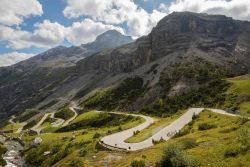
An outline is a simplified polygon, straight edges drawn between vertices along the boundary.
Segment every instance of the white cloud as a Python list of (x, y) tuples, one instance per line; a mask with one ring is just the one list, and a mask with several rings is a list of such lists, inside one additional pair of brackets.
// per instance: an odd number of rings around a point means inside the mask
[(97, 36), (109, 30), (114, 29), (124, 34), (124, 32), (122, 28), (111, 25), (107, 25), (100, 22), (94, 22), (94, 21), (90, 19), (86, 19), (81, 22), (74, 22), (72, 26), (67, 28), (66, 33), (66, 37), (68, 41), (76, 45), (83, 44), (81, 43), (86, 43), (94, 41), (96, 37)]
[(168, 6), (163, 4), (160, 5), (160, 9), (163, 11), (167, 12), (180, 11), (188, 11), (201, 13), (218, 14), (226, 15), (240, 20), (250, 20), (250, 1), (248, 0), (177, 0), (173, 2)]
[(86, 16), (96, 21), (100, 21), (106, 24), (115, 24), (113, 25), (122, 24), (127, 24), (128, 28), (127, 34), (132, 36), (137, 37), (144, 35), (150, 32), (153, 27), (165, 14), (159, 11), (155, 10), (151, 13), (148, 13), (147, 11), (135, 4), (133, 0), (94, 0), (89, 1), (83, 0), (67, 0), (67, 6), (63, 12), (66, 17), (71, 18), (77, 18), (81, 16)]
[(23, 24), (23, 19), (32, 16), (41, 15), (43, 14), (42, 5), (37, 1), (39, 0), (1, 0), (0, 11), (0, 24), (9, 25), (7, 26), (16, 25), (20, 25), (22, 22)]
[(29, 58), (35, 55), (33, 54), (22, 53), (16, 52), (9, 52), (11, 53), (0, 54), (0, 67), (13, 65), (14, 64)]
[(66, 39), (73, 44), (78, 45), (83, 43), (92, 42), (99, 35), (109, 30), (114, 29), (124, 34), (123, 29), (117, 26), (110, 25), (101, 23), (102, 22), (96, 22), (90, 19), (85, 19), (81, 22), (73, 22), (72, 26), (66, 27), (56, 22), (50, 22), (49, 20), (45, 20), (41, 23), (35, 24), (35, 28), (34, 32), (30, 32), (1, 25), (0, 26), (0, 41), (5, 42), (7, 47), (15, 49), (20, 49), (33, 47), (42, 48), (46, 48), (46, 49), (54, 47), (63, 43), (64, 40)]
[(20, 49), (33, 47), (46, 48), (50, 48), (62, 43), (65, 37), (65, 32), (64, 34), (65, 29), (64, 26), (63, 26), (56, 22), (54, 23), (49, 22), (51, 21), (45, 20), (44, 19), (43, 23), (36, 23), (34, 32), (30, 32), (12, 28), (6, 26), (0, 25), (0, 41), (5, 42), (7, 43), (7, 47), (9, 47), (15, 49)]

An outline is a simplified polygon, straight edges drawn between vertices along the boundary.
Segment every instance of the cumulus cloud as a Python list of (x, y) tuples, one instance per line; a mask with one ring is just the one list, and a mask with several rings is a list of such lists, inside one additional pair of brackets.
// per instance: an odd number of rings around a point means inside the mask
[(8, 25), (9, 26), (14, 25), (18, 25), (24, 22), (24, 18), (27, 18), (31, 16), (41, 15), (43, 14), (42, 5), (37, 1), (39, 0), (1, 0), (0, 11), (0, 24)]
[(111, 25), (107, 25), (100, 22), (94, 22), (94, 21), (90, 19), (86, 19), (81, 22), (75, 22), (71, 27), (67, 27), (66, 32), (66, 37), (68, 41), (76, 45), (83, 44), (81, 43), (86, 43), (94, 41), (96, 37), (97, 36), (109, 30), (113, 29), (118, 31), (124, 34), (124, 32), (122, 28)]
[(50, 22), (49, 20), (45, 20), (41, 23), (35, 24), (35, 30), (32, 32), (30, 32), (2, 25), (0, 25), (0, 41), (5, 42), (7, 47), (15, 49), (20, 49), (33, 47), (44, 48), (50, 48), (54, 47), (63, 43), (65, 39), (66, 39), (73, 44), (78, 45), (84, 43), (91, 42), (99, 35), (106, 31), (114, 29), (124, 34), (123, 28), (116, 26), (100, 23), (102, 22), (96, 22), (90, 19), (85, 19), (81, 22), (74, 22), (70, 27), (66, 27), (56, 22)]
[(65, 27), (56, 22), (52, 23), (48, 20), (44, 20), (43, 23), (36, 23), (34, 32), (30, 32), (9, 27), (1, 25), (0, 26), (0, 41), (5, 42), (7, 43), (7, 47), (9, 47), (15, 49), (20, 49), (34, 47), (44, 48), (48, 48), (53, 47), (63, 42), (65, 35), (64, 30), (65, 32)]
[(110, 0), (106, 1), (102, 0), (93, 0), (89, 1), (83, 0), (67, 0), (67, 5), (63, 12), (66, 17), (71, 18), (77, 18), (81, 16), (86, 16), (96, 21), (100, 21), (106, 24), (112, 24), (116, 25), (121, 24), (127, 24), (128, 28), (127, 34), (136, 37), (140, 36), (145, 35), (150, 32), (152, 28), (161, 18), (165, 16), (165, 13), (155, 10), (149, 14), (147, 11), (135, 4), (133, 0)]
[(0, 54), (0, 67), (7, 66), (9, 66), (17, 63), (24, 60), (29, 58), (35, 55), (33, 54), (22, 53), (16, 52), (9, 52), (11, 53)]
[(226, 15), (240, 20), (250, 20), (250, 1), (248, 0), (177, 0), (168, 5), (161, 4), (160, 7), (161, 11), (167, 12), (182, 11), (188, 11), (201, 13), (218, 14)]

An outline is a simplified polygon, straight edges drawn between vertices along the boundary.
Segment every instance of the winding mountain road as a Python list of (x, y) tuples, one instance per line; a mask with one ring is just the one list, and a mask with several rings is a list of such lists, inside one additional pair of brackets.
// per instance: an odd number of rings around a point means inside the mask
[(42, 129), (42, 127), (41, 126), (46, 119), (51, 113), (46, 113), (38, 123), (33, 127), (30, 129), (37, 132), (37, 134), (41, 134), (40, 133)]
[(82, 109), (76, 106), (78, 105), (74, 102), (71, 102), (71, 104), (72, 106), (68, 108), (73, 112), (74, 112), (74, 116), (64, 122), (62, 126), (63, 127), (67, 126), (67, 125), (75, 119), (78, 115), (78, 112), (77, 114), (76, 109)]
[(64, 119), (58, 118), (55, 117), (55, 112), (53, 112), (52, 114), (51, 112), (50, 118), (55, 119), (56, 119), (56, 121), (50, 124), (54, 127), (58, 127), (62, 125), (65, 121)]
[[(155, 121), (151, 118), (146, 116), (133, 114), (126, 114), (124, 115), (129, 115), (138, 116), (144, 118), (146, 121), (138, 126), (124, 131), (109, 135), (104, 137), (100, 140), (99, 144), (109, 149), (117, 150), (121, 150), (134, 151), (144, 149), (150, 147), (154, 145), (152, 141), (168, 140), (175, 134), (180, 130), (187, 124), (192, 121), (192, 117), (195, 113), (196, 116), (206, 108), (190, 108), (189, 110), (180, 117), (169, 125), (159, 131), (155, 134), (149, 138), (141, 142), (135, 143), (126, 143), (125, 140), (132, 136), (133, 136), (135, 131), (140, 131), (144, 129), (154, 122)], [(231, 114), (226, 112), (226, 111), (218, 109), (209, 109), (210, 111), (221, 114), (225, 115), (234, 116), (238, 116), (240, 115)], [(116, 114), (120, 114), (122, 113), (118, 113)]]

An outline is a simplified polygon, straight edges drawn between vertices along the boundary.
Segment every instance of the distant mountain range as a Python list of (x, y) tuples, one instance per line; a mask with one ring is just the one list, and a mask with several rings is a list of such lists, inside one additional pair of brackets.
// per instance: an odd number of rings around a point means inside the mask
[[(161, 20), (149, 35), (140, 38), (133, 42), (131, 38), (123, 36), (115, 31), (109, 31), (97, 37), (95, 42), (75, 47), (67, 48), (60, 46), (45, 52), (25, 61), (19, 63), (10, 67), (0, 68), (0, 99), (1, 117), (6, 117), (12, 114), (23, 111), (28, 108), (36, 108), (42, 110), (49, 109), (53, 110), (61, 105), (61, 99), (75, 100), (84, 105), (88, 98), (97, 96), (96, 93), (108, 88), (111, 89), (125, 82), (131, 82), (126, 78), (138, 78), (129, 86), (140, 85), (131, 93), (129, 88), (127, 94), (129, 97), (117, 99), (118, 105), (124, 103), (124, 99), (130, 99), (129, 92), (133, 98), (120, 109), (132, 111), (139, 110), (144, 106), (149, 104), (159, 97), (165, 98), (188, 91), (201, 85), (206, 83), (210, 78), (217, 76), (231, 76), (249, 73), (250, 67), (250, 23), (245, 21), (240, 21), (221, 15), (211, 15), (186, 12), (172, 13)], [(93, 103), (96, 108), (102, 108), (104, 104)], [(119, 97), (126, 97), (123, 92)]]
[[(54, 67), (52, 68), (65, 67), (74, 66), (78, 61), (87, 57), (104, 49), (109, 49), (114, 48), (131, 42), (134, 40), (129, 36), (125, 36), (123, 35), (119, 32), (115, 30), (110, 30), (98, 36), (97, 37), (95, 41), (90, 43), (79, 45), (81, 46), (75, 46), (69, 47), (59, 46), (55, 48), (53, 48), (30, 59), (25, 61), (24, 63), (30, 63), (37, 66), (42, 67)], [(21, 62), (19, 65), (22, 64)]]

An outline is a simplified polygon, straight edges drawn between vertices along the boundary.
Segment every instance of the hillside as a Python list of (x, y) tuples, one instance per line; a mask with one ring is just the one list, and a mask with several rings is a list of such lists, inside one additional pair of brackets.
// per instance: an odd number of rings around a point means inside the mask
[[(4, 98), (0, 102), (2, 116), (8, 116), (26, 109), (35, 107), (43, 112), (46, 110), (54, 110), (66, 104), (65, 101), (74, 99), (87, 109), (104, 109), (108, 110), (119, 109), (125, 111), (136, 111), (140, 110), (149, 114), (162, 115), (171, 113), (190, 106), (197, 103), (197, 99), (191, 100), (186, 104), (182, 106), (172, 105), (169, 109), (168, 103), (174, 104), (177, 100), (184, 100), (192, 95), (188, 94), (189, 92), (199, 94), (201, 90), (211, 92), (205, 97), (201, 98), (200, 105), (211, 106), (217, 105), (215, 101), (208, 100), (215, 95), (217, 90), (225, 90), (228, 85), (217, 79), (249, 73), (250, 65), (250, 41), (248, 37), (250, 34), (250, 23), (248, 22), (234, 20), (225, 16), (217, 15), (198, 14), (187, 12), (182, 13), (172, 13), (161, 20), (149, 35), (142, 37), (131, 43), (112, 49), (106, 49), (85, 58), (77, 62), (75, 66), (53, 69), (46, 67), (39, 67), (39, 63), (30, 65), (29, 60), (18, 64), (9, 68), (2, 68), (0, 71), (0, 96)], [(224, 95), (216, 97), (221, 100), (221, 102), (225, 101)], [(178, 99), (181, 94), (185, 94), (184, 99)], [(55, 49), (64, 53), (60, 47)], [(213, 92), (213, 86), (216, 86)], [(196, 98), (200, 99), (198, 95)]]

